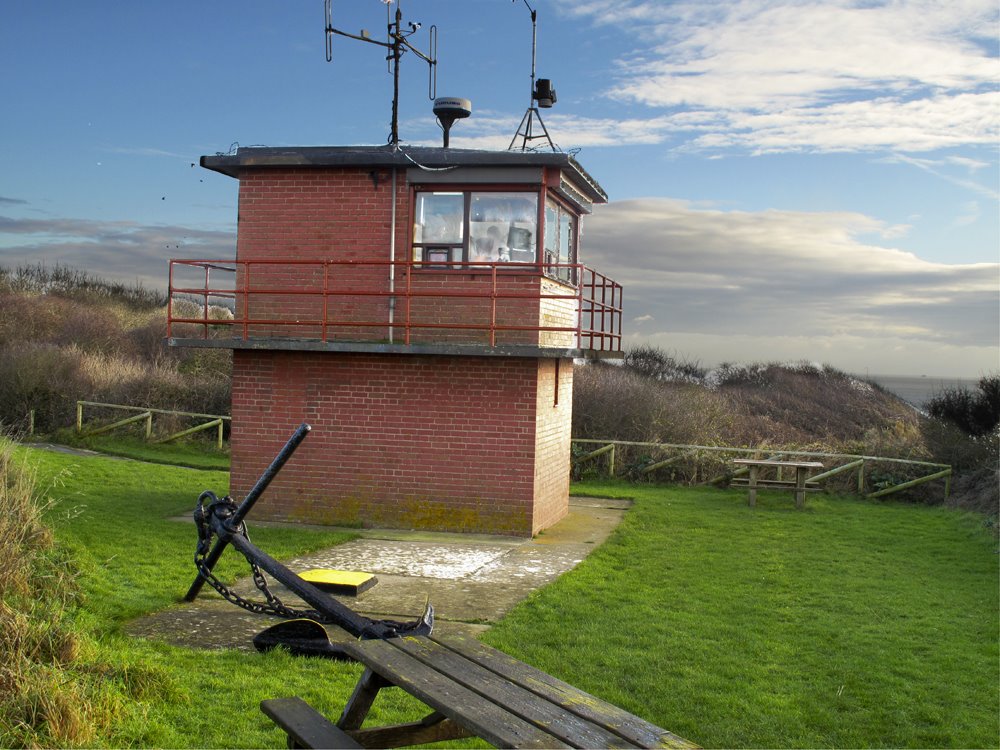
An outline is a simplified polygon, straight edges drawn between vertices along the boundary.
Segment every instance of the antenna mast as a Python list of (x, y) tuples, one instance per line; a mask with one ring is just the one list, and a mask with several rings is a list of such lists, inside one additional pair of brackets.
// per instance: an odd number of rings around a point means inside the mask
[(388, 51), (386, 58), (389, 72), (393, 75), (393, 96), (390, 135), (388, 141), (394, 148), (398, 147), (399, 140), (398, 125), (399, 86), (400, 64), (403, 54), (409, 50), (428, 64), (428, 95), (431, 100), (436, 98), (437, 27), (433, 24), (429, 30), (430, 54), (425, 54), (410, 43), (407, 39), (421, 27), (420, 23), (408, 22), (404, 30), (400, 0), (394, 0), (396, 6), (394, 21), (390, 10), (393, 0), (385, 0), (387, 13), (387, 39), (383, 42), (372, 39), (368, 31), (363, 29), (359, 35), (346, 32), (332, 26), (332, 0), (325, 0), (325, 23), (326, 57), (327, 62), (332, 61), (332, 47), (333, 35), (338, 35), (383, 47)]
[[(509, 151), (516, 150), (515, 144), (521, 139), (520, 150), (525, 151), (530, 150), (529, 142), (538, 139), (545, 139), (551, 151), (560, 151), (553, 142), (541, 117), (538, 107), (549, 108), (556, 102), (556, 92), (552, 87), (550, 79), (538, 79), (536, 84), (537, 15), (536, 10), (531, 7), (527, 0), (523, 0), (531, 15), (532, 31), (531, 86), (530, 92), (529, 106), (508, 148)], [(535, 133), (534, 124), (536, 120), (541, 132)], [(537, 100), (538, 106), (534, 105)]]

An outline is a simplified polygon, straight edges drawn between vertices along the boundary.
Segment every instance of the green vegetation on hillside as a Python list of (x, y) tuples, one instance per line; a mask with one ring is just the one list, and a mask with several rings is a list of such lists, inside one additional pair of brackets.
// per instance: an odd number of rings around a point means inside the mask
[(232, 352), (225, 350), (176, 349), (165, 346), (166, 312), (164, 295), (136, 285), (131, 286), (104, 281), (65, 267), (28, 267), (11, 271), (0, 268), (0, 424), (23, 429), (29, 411), (34, 410), (36, 430), (47, 432), (74, 424), (77, 399), (214, 414), (228, 414)]
[[(15, 452), (37, 471), (37, 486), (46, 487), (54, 500), (44, 515), (54, 532), (53, 564), (36, 565), (23, 579), (23, 600), (14, 600), (15, 611), (9, 611), (7, 589), (0, 610), (14, 623), (55, 632), (48, 640), (77, 644), (72, 654), (44, 643), (41, 648), (15, 637), (7, 626), (0, 640), (0, 665), (11, 663), (7, 655), (26, 651), (19, 668), (24, 675), (41, 674), (46, 679), (34, 693), (25, 680), (10, 683), (0, 711), (0, 747), (68, 747), (72, 746), (247, 747), (278, 746), (281, 737), (259, 713), (257, 702), (268, 694), (311, 693), (322, 706), (327, 683), (347, 692), (357, 675), (328, 675), (328, 662), (292, 663), (286, 655), (250, 656), (241, 653), (194, 651), (125, 636), (122, 626), (133, 617), (175, 605), (193, 580), (194, 527), (173, 519), (190, 514), (197, 496), (206, 488), (225, 493), (229, 481), (226, 473), (175, 468), (100, 457), (83, 457), (24, 448)], [(351, 539), (344, 533), (264, 528), (254, 529), (254, 540), (283, 559)], [(247, 573), (246, 563), (236, 554), (225, 555), (216, 570), (227, 580)], [(0, 537), (0, 560), (19, 554), (8, 533)], [(70, 588), (62, 595), (60, 576)]]
[[(847, 746), (997, 747), (998, 739), (998, 559), (995, 541), (984, 531), (981, 516), (936, 508), (826, 496), (811, 497), (806, 512), (793, 512), (787, 496), (763, 494), (752, 512), (740, 491), (587, 483), (576, 490), (601, 496), (635, 496), (636, 504), (610, 540), (573, 571), (531, 597), (487, 635), (487, 640), (516, 656), (705, 746), (762, 747)], [(53, 558), (71, 570), (73, 596), (62, 598), (60, 622), (79, 647), (52, 678), (52, 657), (37, 651), (49, 693), (77, 712), (69, 732), (56, 723), (61, 715), (44, 709), (17, 722), (8, 699), (0, 716), (0, 746), (279, 747), (284, 738), (257, 709), (261, 698), (298, 694), (329, 715), (338, 715), (360, 673), (360, 667), (270, 653), (197, 650), (129, 637), (123, 630), (128, 619), (176, 604), (192, 580), (193, 526), (173, 519), (187, 514), (203, 489), (224, 492), (228, 477), (220, 473), (19, 449), (56, 501), (44, 516), (54, 529)], [(254, 540), (281, 560), (344, 540), (343, 534), (253, 527)], [(422, 714), (414, 702), (398, 694), (375, 705), (377, 722), (415, 720)], [(218, 570), (228, 580), (246, 573), (245, 562), (228, 553)]]

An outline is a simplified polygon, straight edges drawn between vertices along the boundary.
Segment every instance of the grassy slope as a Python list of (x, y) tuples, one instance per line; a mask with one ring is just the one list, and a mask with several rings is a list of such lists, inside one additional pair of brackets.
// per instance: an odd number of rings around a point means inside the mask
[(638, 500), (617, 533), (574, 572), (534, 595), (485, 636), (490, 643), (695, 741), (711, 747), (998, 747), (998, 567), (996, 546), (978, 518), (936, 508), (820, 496), (810, 498), (806, 512), (794, 512), (787, 494), (765, 495), (755, 512), (745, 506), (745, 494), (707, 489), (588, 484), (579, 489), (593, 494), (634, 496)]
[[(82, 662), (121, 665), (105, 675), (99, 701), (117, 715), (115, 723), (102, 728), (101, 745), (116, 746), (209, 747), (278, 747), (283, 741), (279, 731), (259, 713), (258, 704), (262, 698), (301, 693), (331, 712), (340, 710), (358, 676), (358, 669), (295, 659), (278, 654), (265, 656), (232, 652), (205, 652), (132, 639), (122, 634), (121, 625), (132, 617), (175, 604), (193, 580), (194, 527), (168, 519), (190, 511), (202, 489), (224, 492), (229, 484), (226, 473), (182, 469), (102, 458), (83, 458), (35, 450), (28, 452), (31, 461), (37, 463), (42, 484), (53, 482), (52, 494), (61, 499), (50, 517), (59, 541), (70, 546), (80, 561), (85, 604), (79, 618), (80, 627), (95, 637)], [(255, 529), (254, 540), (281, 559), (346, 540), (344, 534), (265, 528)], [(227, 576), (247, 572), (239, 556), (225, 555), (217, 570)]]
[[(639, 499), (618, 533), (578, 569), (532, 597), (488, 635), (503, 649), (674, 731), (709, 746), (997, 746), (997, 559), (991, 539), (968, 517), (944, 510), (813, 496), (805, 513), (792, 512), (788, 496), (763, 496), (755, 513), (745, 508), (742, 492), (591, 484), (589, 493), (635, 495)], [(127, 618), (176, 603), (192, 580), (193, 527), (167, 519), (189, 511), (201, 490), (225, 491), (228, 477), (224, 474), (28, 450), (44, 478), (62, 477), (54, 493), (63, 499), (51, 515), (58, 537), (80, 555), (85, 603), (79, 626), (95, 636), (81, 663), (117, 664), (104, 677), (100, 700), (114, 707), (115, 722), (102, 728), (98, 744), (114, 746), (213, 747), (278, 747), (283, 739), (256, 707), (261, 698), (298, 694), (326, 713), (337, 716), (360, 672), (357, 667), (274, 655), (198, 651), (128, 638), (120, 630)], [(339, 534), (255, 528), (254, 540), (280, 559), (343, 540)], [(375, 706), (386, 722), (418, 718), (416, 706), (403, 695)], [(229, 575), (245, 570), (231, 558), (220, 570)]]

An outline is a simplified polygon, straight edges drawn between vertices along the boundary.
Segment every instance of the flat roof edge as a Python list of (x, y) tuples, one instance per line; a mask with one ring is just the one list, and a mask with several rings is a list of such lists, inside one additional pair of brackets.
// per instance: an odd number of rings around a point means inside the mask
[(607, 203), (608, 195), (571, 154), (560, 152), (522, 152), (411, 146), (301, 146), (297, 147), (242, 147), (232, 154), (203, 155), (199, 162), (202, 167), (238, 179), (243, 171), (250, 168), (317, 167), (333, 166), (350, 167), (413, 168), (446, 169), (450, 167), (499, 167), (554, 166), (575, 173), (595, 203)]

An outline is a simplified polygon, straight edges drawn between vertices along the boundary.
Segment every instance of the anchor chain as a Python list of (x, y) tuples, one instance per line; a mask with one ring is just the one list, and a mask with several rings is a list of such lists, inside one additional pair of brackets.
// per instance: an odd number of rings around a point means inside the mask
[[(227, 601), (256, 614), (267, 614), (290, 619), (305, 618), (327, 623), (332, 622), (330, 618), (315, 610), (298, 610), (287, 606), (269, 588), (263, 573), (258, 565), (250, 557), (244, 556), (250, 566), (255, 587), (265, 596), (267, 604), (247, 599), (230, 589), (216, 576), (206, 561), (212, 545), (213, 533), (208, 520), (213, 514), (225, 519), (232, 516), (238, 506), (229, 495), (219, 499), (212, 491), (205, 491), (199, 497), (194, 513), (194, 519), (198, 534), (198, 542), (194, 558), (195, 564), (200, 576)], [(246, 524), (242, 521), (232, 532), (249, 540)], [(206, 498), (210, 500), (209, 505), (205, 505)]]

